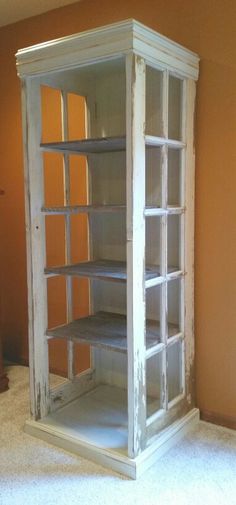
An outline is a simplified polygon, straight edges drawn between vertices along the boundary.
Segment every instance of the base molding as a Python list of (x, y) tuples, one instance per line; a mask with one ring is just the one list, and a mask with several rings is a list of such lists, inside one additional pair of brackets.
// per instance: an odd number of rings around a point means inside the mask
[(200, 413), (200, 419), (207, 422), (225, 427), (231, 429), (236, 430), (236, 417), (232, 416), (227, 416), (214, 412), (206, 410), (201, 410)]
[(195, 407), (182, 418), (176, 421), (169, 427), (162, 431), (159, 435), (154, 437), (152, 442), (137, 458), (132, 459), (127, 456), (109, 449), (101, 448), (85, 442), (77, 437), (70, 436), (60, 427), (50, 425), (42, 421), (38, 422), (33, 420), (26, 421), (24, 429), (27, 434), (34, 436), (65, 450), (71, 452), (131, 478), (136, 479), (156, 461), (163, 455), (173, 446), (197, 424), (199, 420), (199, 410)]

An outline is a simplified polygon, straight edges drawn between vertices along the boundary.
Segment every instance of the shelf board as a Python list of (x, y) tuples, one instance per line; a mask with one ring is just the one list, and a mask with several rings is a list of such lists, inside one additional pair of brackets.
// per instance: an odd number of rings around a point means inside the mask
[[(74, 276), (94, 278), (102, 280), (108, 280), (121, 282), (125, 282), (127, 277), (126, 267), (126, 263), (121, 261), (103, 260), (98, 260), (94, 261), (88, 261), (74, 264), (50, 267), (45, 268), (45, 275), (70, 275)], [(146, 266), (146, 281), (153, 279), (160, 276), (159, 266)]]
[[(95, 154), (110, 152), (124, 151), (126, 148), (126, 136), (119, 136), (117, 137), (106, 137), (76, 140), (56, 142), (45, 143), (41, 143), (40, 146), (43, 151), (60, 152), (72, 153), (84, 155)], [(145, 143), (147, 147), (159, 147), (165, 145), (167, 145), (171, 147), (180, 149), (186, 146), (184, 142), (161, 137), (146, 135), (145, 138)]]
[[(98, 312), (97, 314), (76, 320), (70, 323), (51, 329), (47, 330), (47, 336), (49, 337), (67, 339), (71, 339), (77, 342), (89, 344), (97, 347), (110, 349), (124, 353), (127, 353), (127, 337), (126, 316), (120, 314), (104, 312)], [(146, 329), (146, 350), (150, 349), (160, 343), (160, 328), (159, 321), (149, 320), (148, 319)]]
[(42, 207), (42, 212), (46, 214), (70, 214), (91, 213), (109, 213), (125, 211), (127, 206), (123, 205), (110, 205), (106, 204), (104, 205), (85, 205), (63, 206), (58, 206)]
[[(51, 215), (49, 214), (57, 215), (61, 215), (89, 213), (109, 213), (126, 212), (126, 206), (121, 204), (108, 204), (100, 205), (102, 204), (96, 205), (82, 205), (60, 206), (43, 206), (41, 210), (44, 214)], [(173, 206), (169, 206), (165, 209), (160, 207), (150, 206), (146, 206), (144, 212), (145, 217), (159, 216), (171, 214), (180, 214), (186, 211), (184, 207)]]
[(39, 144), (43, 151), (68, 152), (80, 154), (82, 155), (95, 154), (107, 152), (112, 152), (125, 150), (126, 140), (124, 136), (118, 137), (109, 137), (90, 139), (77, 140), (58, 142), (49, 143), (45, 143)]

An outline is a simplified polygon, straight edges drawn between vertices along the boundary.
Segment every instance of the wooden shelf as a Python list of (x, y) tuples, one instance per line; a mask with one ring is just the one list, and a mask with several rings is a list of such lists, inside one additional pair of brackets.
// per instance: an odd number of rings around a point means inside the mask
[[(102, 280), (108, 280), (122, 282), (126, 281), (127, 276), (126, 267), (126, 263), (121, 261), (103, 260), (97, 260), (95, 261), (88, 261), (75, 264), (65, 265), (61, 266), (47, 267), (45, 270), (45, 274), (60, 275), (70, 275), (74, 276), (94, 278)], [(160, 276), (159, 266), (146, 266), (146, 281)]]
[(112, 152), (125, 150), (126, 141), (125, 137), (108, 137), (92, 139), (88, 139), (68, 141), (49, 143), (45, 143), (39, 144), (43, 151), (67, 152), (80, 154), (85, 155), (91, 154), (95, 154), (107, 152)]
[(46, 214), (70, 214), (91, 213), (106, 213), (121, 212), (126, 210), (126, 206), (124, 205), (110, 205), (104, 204), (106, 205), (86, 205), (62, 206), (58, 206), (42, 207), (42, 212)]
[[(85, 343), (98, 347), (106, 348), (125, 353), (127, 352), (127, 339), (126, 316), (119, 314), (103, 312), (98, 312), (97, 314), (76, 320), (68, 324), (47, 330), (47, 336), (56, 338), (71, 339), (78, 342)], [(160, 326), (158, 321), (147, 320), (146, 337), (146, 346), (147, 350), (155, 346), (160, 343)]]
[[(55, 215), (58, 214), (66, 215), (70, 214), (91, 213), (107, 213), (126, 212), (126, 205), (111, 205), (105, 204), (103, 205), (83, 205), (61, 206), (46, 206), (42, 207), (41, 211), (45, 214), (49, 215), (51, 214)], [(165, 209), (160, 207), (150, 206), (146, 206), (144, 213), (146, 217), (159, 216), (170, 214), (180, 214), (185, 211), (184, 207), (173, 206), (169, 206)]]
[[(40, 146), (43, 151), (60, 152), (72, 153), (84, 155), (95, 154), (110, 152), (124, 151), (126, 148), (126, 136), (120, 136), (118, 137), (106, 137), (86, 139), (66, 141), (45, 143), (41, 143)], [(180, 149), (187, 145), (183, 142), (162, 137), (153, 136), (145, 135), (145, 143), (147, 147), (159, 147), (163, 145), (167, 145), (171, 147)]]

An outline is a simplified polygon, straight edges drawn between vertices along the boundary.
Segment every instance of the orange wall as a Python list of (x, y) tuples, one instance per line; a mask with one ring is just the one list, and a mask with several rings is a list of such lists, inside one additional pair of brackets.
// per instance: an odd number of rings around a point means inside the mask
[(196, 134), (196, 274), (196, 344), (197, 358), (196, 367), (197, 399), (199, 408), (228, 416), (236, 416), (236, 309), (236, 228), (235, 224), (236, 208), (235, 134), (236, 128), (236, 32), (235, 28), (236, 10), (235, 0), (157, 0), (121, 0), (114, 2), (107, 0), (85, 0), (79, 3), (0, 29), (0, 65), (1, 70), (0, 89), (1, 95), (0, 148), (1, 152), (0, 185), (7, 191), (1, 206), (3, 213), (1, 253), (3, 302), (2, 307), (2, 330), (4, 334), (6, 353), (24, 359), (27, 355), (27, 319), (23, 181), (20, 112), (20, 86), (16, 76), (14, 54), (19, 48), (86, 29), (132, 17), (198, 53), (201, 59), (197, 99)]

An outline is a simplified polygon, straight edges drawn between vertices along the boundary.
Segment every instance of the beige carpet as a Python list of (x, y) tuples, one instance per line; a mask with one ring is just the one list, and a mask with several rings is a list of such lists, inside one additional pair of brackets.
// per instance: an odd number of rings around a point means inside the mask
[(15, 366), (7, 368), (10, 381), (10, 390), (0, 395), (0, 505), (132, 505), (236, 505), (236, 432), (201, 422), (197, 428), (163, 457), (137, 481), (132, 481), (92, 463), (42, 442), (23, 433), (23, 424), (28, 415), (28, 368)]

